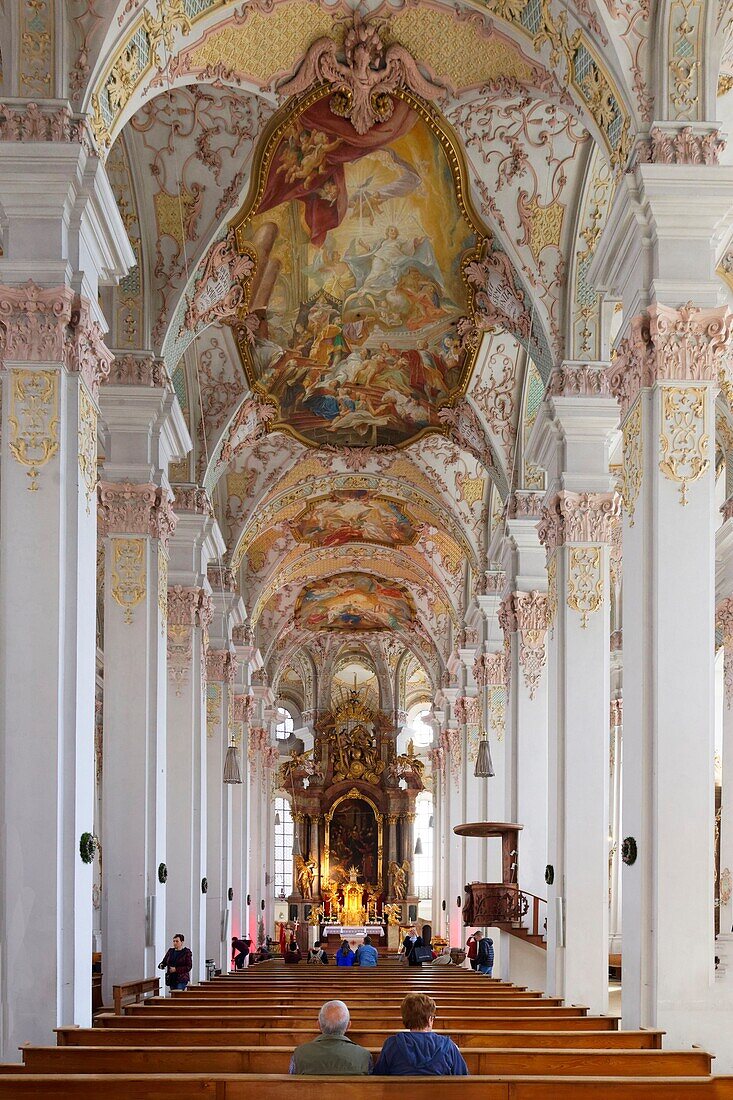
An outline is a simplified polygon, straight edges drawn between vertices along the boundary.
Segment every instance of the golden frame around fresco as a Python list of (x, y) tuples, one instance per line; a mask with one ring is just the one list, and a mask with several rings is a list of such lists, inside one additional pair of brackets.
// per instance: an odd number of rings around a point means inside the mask
[[(463, 255), (461, 262), (461, 279), (466, 291), (469, 318), (474, 319), (474, 289), (466, 278), (465, 269), (470, 262), (480, 260), (486, 244), (494, 236), (482, 222), (470, 197), (466, 161), (457, 136), (438, 110), (418, 96), (402, 87), (389, 94), (409, 105), (429, 128), (437, 139), (445, 156), (453, 181), (456, 202), (463, 220), (477, 238), (477, 243)], [(265, 128), (255, 154), (249, 194), (239, 211), (229, 222), (229, 227), (234, 231), (237, 250), (258, 260), (256, 249), (245, 238), (245, 232), (250, 222), (256, 215), (266, 187), (270, 165), (285, 132), (294, 120), (315, 104), (334, 93), (334, 87), (329, 84), (321, 84), (286, 102), (276, 113)], [(248, 331), (234, 327), (234, 334), (249, 387), (279, 412), (278, 403), (257, 381), (250, 356)], [(481, 342), (481, 333), (477, 334), (466, 356), (460, 380), (450, 399), (441, 402), (439, 407), (451, 407), (464, 397), (474, 370)], [(267, 430), (286, 432), (311, 449), (320, 445), (306, 437), (286, 421), (277, 419), (267, 423)], [(439, 425), (426, 425), (409, 438), (390, 445), (400, 450), (429, 434), (447, 434), (448, 429)]]
[(378, 809), (376, 805), (366, 794), (354, 787), (334, 801), (330, 809), (324, 816), (325, 828), (322, 879), (327, 882), (330, 877), (330, 833), (331, 821), (338, 806), (343, 802), (352, 799), (364, 801), (372, 808), (377, 824), (377, 888), (382, 890), (383, 878), (382, 870), (383, 860), (383, 815)]

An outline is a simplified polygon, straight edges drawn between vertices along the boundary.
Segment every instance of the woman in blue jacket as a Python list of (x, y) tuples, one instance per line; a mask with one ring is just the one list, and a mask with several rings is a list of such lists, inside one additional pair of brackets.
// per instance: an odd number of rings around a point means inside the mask
[(403, 1022), (408, 1030), (389, 1036), (386, 1040), (373, 1070), (373, 1075), (424, 1076), (468, 1075), (467, 1066), (456, 1044), (446, 1035), (433, 1032), (432, 1028), (436, 1012), (435, 1001), (426, 994), (412, 993), (405, 996), (401, 1007)]
[(336, 955), (336, 961), (338, 966), (345, 966), (350, 967), (354, 965), (355, 955), (353, 951), (350, 947), (348, 941), (344, 940)]
[(373, 968), (378, 966), (378, 953), (375, 947), (372, 945), (370, 936), (367, 934), (364, 939), (363, 944), (357, 948), (355, 959), (355, 964), (364, 968)]

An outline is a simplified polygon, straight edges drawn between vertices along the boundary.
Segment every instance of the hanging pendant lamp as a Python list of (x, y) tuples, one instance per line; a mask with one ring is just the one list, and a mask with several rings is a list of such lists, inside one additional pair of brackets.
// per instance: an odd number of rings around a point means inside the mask
[(421, 837), (418, 836), (415, 844), (414, 851), (414, 855), (423, 855), (423, 849)]
[(242, 784), (242, 779), (238, 753), (236, 744), (231, 743), (227, 749), (224, 766), (223, 777), (224, 784)]
[(483, 733), (479, 741), (478, 750), (474, 773), (475, 777), (482, 778), (491, 778), (495, 776), (495, 772), (493, 768), (488, 737)]
[(281, 818), (279, 812), (280, 811), (276, 811), (274, 822), (275, 826), (280, 826), (281, 824)]

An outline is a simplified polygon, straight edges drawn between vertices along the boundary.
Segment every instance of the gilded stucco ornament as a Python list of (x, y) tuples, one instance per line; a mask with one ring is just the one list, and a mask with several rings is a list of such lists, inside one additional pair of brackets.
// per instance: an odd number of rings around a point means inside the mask
[(581, 628), (585, 629), (588, 625), (590, 616), (602, 606), (604, 591), (602, 569), (602, 546), (585, 546), (581, 547), (571, 546), (569, 550), (567, 588), (567, 605), (581, 615)]
[(622, 453), (623, 457), (622, 478), (622, 493), (624, 509), (628, 518), (630, 527), (634, 525), (634, 516), (643, 476), (643, 441), (642, 398), (638, 397), (629, 414), (624, 421), (622, 431)]
[(11, 454), (19, 464), (27, 467), (28, 491), (37, 491), (39, 487), (39, 472), (59, 451), (59, 371), (12, 369), (8, 372), (10, 376), (10, 398), (8, 414), (9, 435), (8, 446)]
[(666, 478), (679, 484), (680, 503), (684, 506), (688, 503), (688, 486), (703, 477), (710, 468), (709, 404), (712, 398), (708, 386), (678, 386), (662, 385), (661, 390), (661, 430), (659, 440), (660, 451), (659, 468)]
[(133, 621), (133, 610), (145, 599), (147, 574), (146, 563), (146, 545), (144, 539), (120, 538), (112, 538), (111, 543), (112, 562), (111, 567), (111, 593), (113, 598), (124, 611), (124, 622), (130, 625)]

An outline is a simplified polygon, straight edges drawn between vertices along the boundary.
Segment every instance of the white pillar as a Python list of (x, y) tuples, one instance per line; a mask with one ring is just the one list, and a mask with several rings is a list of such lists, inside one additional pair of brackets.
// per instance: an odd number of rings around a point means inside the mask
[(105, 536), (104, 696), (103, 853), (103, 950), (104, 1000), (109, 1004), (114, 984), (154, 975), (166, 941), (165, 885), (160, 882), (160, 865), (166, 863), (166, 634), (169, 538), (175, 527), (167, 475), (168, 462), (185, 456), (191, 442), (175, 395), (166, 387), (117, 384), (105, 387), (99, 398), (105, 423), (105, 481), (99, 485), (101, 528)]
[(208, 957), (223, 971), (230, 969), (229, 935), (230, 905), (228, 894), (231, 878), (231, 832), (232, 828), (231, 787), (223, 782), (223, 772), (226, 752), (229, 742), (229, 719), (236, 665), (233, 652), (228, 649), (210, 649), (206, 657), (207, 679), (206, 702), (207, 776), (207, 851), (206, 874), (208, 887), (206, 900), (207, 918), (206, 944)]
[[(621, 698), (615, 698), (611, 700), (610, 721), (610, 745), (609, 844), (609, 953), (622, 953), (622, 912), (621, 849), (623, 836), (622, 829), (622, 802), (623, 702)], [(612, 651), (612, 661), (615, 656)]]
[[(93, 831), (96, 526), (97, 385), (109, 368), (109, 354), (102, 340), (107, 326), (97, 303), (100, 283), (113, 284), (135, 260), (101, 160), (95, 157), (62, 103), (40, 103), (37, 128), (26, 127), (26, 105), (5, 105), (4, 111), (23, 131), (23, 141), (0, 141), (0, 205), (3, 227), (3, 253), (0, 259), (0, 327), (2, 331), (2, 431), (0, 509), (0, 800), (4, 827), (0, 831), (0, 1061), (18, 1060), (20, 1042), (48, 1044), (55, 1025), (89, 1024), (91, 1016), (92, 865), (80, 861), (80, 834)], [(34, 140), (32, 133), (63, 126), (68, 121), (67, 141)]]
[(548, 470), (550, 488), (539, 533), (548, 550), (549, 588), (549, 755), (548, 862), (554, 867), (554, 882), (548, 890), (548, 992), (588, 1006), (593, 1013), (605, 1013), (608, 1007), (608, 912), (610, 637), (610, 541), (620, 502), (610, 490), (609, 458), (618, 419), (617, 404), (608, 394), (603, 365), (566, 364), (550, 378), (549, 396), (540, 410), (529, 444), (533, 460)]
[(206, 938), (206, 899), (200, 884), (206, 873), (206, 796), (205, 635), (211, 622), (213, 610), (207, 575), (208, 563), (224, 546), (205, 492), (194, 486), (176, 486), (174, 506), (178, 522), (169, 546), (167, 653), (168, 657), (166, 839), (168, 877), (166, 887), (166, 942), (170, 942), (175, 932), (182, 932), (193, 953), (193, 980), (205, 978)]
[(510, 590), (503, 603), (500, 618), (509, 652), (509, 697), (507, 731), (507, 753), (509, 757), (507, 820), (524, 826), (520, 838), (519, 881), (523, 890), (542, 898), (546, 898), (545, 871), (547, 859), (548, 717), (547, 632), (547, 577), (544, 551), (537, 533), (542, 493), (518, 490), (511, 498), (504, 561)]
[[(2, 369), (2, 438), (0, 512), (2, 551), (0, 559), (0, 789), (4, 826), (0, 833), (0, 988), (2, 1000), (1, 1058), (16, 1061), (20, 1042), (49, 1043), (54, 1025), (91, 1022), (92, 868), (80, 859), (80, 836), (93, 831), (95, 676), (97, 383), (111, 361), (86, 302), (73, 323), (74, 292), (64, 286), (43, 290), (30, 283), (22, 288), (0, 287), (0, 318), (5, 342)], [(79, 344), (86, 344), (87, 360), (79, 359)]]
[(733, 499), (728, 499), (723, 510), (724, 520), (716, 534), (716, 621), (722, 632), (724, 649), (724, 684), (722, 722), (722, 778), (720, 834), (720, 881), (719, 938), (724, 937), (726, 961), (726, 981), (733, 981), (733, 953), (728, 945), (733, 942), (733, 848)]

